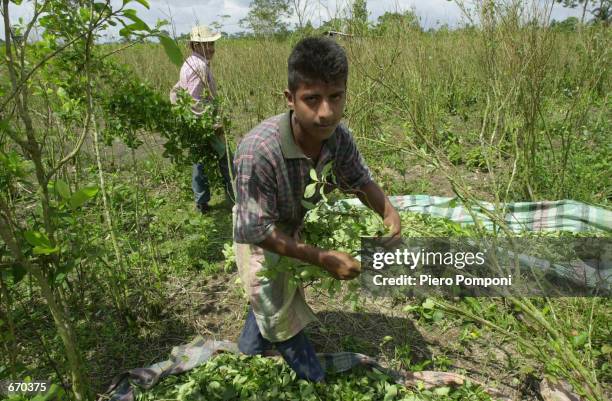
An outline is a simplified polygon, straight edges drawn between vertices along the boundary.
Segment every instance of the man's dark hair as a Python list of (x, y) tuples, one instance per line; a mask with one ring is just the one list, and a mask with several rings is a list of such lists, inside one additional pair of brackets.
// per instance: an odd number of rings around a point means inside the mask
[(318, 37), (308, 37), (298, 42), (294, 48), (288, 60), (288, 87), (291, 92), (295, 92), (301, 83), (309, 84), (320, 81), (328, 84), (342, 82), (346, 83), (348, 76), (348, 61), (344, 50), (334, 39)]

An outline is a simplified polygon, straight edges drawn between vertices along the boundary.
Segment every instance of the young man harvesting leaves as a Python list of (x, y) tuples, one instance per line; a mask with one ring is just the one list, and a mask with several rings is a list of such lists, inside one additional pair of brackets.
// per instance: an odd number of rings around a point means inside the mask
[(295, 286), (289, 272), (281, 272), (272, 279), (257, 275), (261, 270), (278, 262), (280, 256), (290, 257), (323, 268), (340, 281), (353, 279), (360, 274), (360, 263), (347, 253), (319, 248), (299, 242), (298, 233), (306, 210), (301, 203), (306, 186), (310, 183), (310, 169), (314, 168), (319, 176), (325, 164), (333, 163), (332, 169), (340, 189), (357, 195), (361, 201), (382, 216), (391, 236), (396, 238), (400, 236), (401, 224), (399, 215), (378, 185), (372, 180), (369, 170), (358, 151), (351, 135), (346, 127), (340, 123), (345, 108), (348, 71), (348, 61), (344, 50), (330, 38), (305, 38), (296, 45), (288, 59), (288, 88), (285, 92), (289, 112), (266, 120), (249, 132), (239, 145), (235, 158), (237, 199), (234, 209), (234, 239), (239, 272), (251, 305), (239, 341), (239, 349), (247, 355), (260, 354), (274, 346), (300, 378), (315, 381), (324, 381), (324, 373), (312, 345), (302, 329), (317, 318), (305, 301), (303, 289)]

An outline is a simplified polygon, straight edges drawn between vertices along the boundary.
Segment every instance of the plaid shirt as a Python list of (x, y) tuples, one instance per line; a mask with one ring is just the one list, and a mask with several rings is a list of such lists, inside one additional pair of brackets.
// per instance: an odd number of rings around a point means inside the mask
[[(279, 273), (274, 280), (257, 276), (258, 271), (280, 260), (280, 256), (254, 245), (261, 242), (276, 228), (296, 239), (306, 210), (301, 203), (306, 186), (311, 182), (310, 169), (314, 167), (319, 177), (325, 165), (333, 160), (333, 171), (340, 189), (344, 190), (357, 189), (371, 181), (370, 171), (363, 160), (347, 128), (341, 124), (323, 145), (316, 166), (295, 143), (290, 124), (291, 112), (268, 119), (253, 129), (241, 142), (235, 156), (237, 202), (234, 208), (234, 238), (237, 262), (241, 278), (251, 302), (262, 336), (273, 342), (283, 341), (292, 337), (316, 318), (304, 300), (303, 289), (293, 285), (288, 274)], [(319, 194), (308, 201), (317, 202)]]

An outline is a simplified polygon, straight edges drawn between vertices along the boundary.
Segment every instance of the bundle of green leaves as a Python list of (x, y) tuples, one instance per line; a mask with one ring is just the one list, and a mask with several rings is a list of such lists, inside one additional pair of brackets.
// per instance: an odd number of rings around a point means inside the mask
[[(104, 93), (101, 103), (104, 114), (104, 138), (109, 145), (113, 139), (118, 138), (129, 147), (133, 149), (137, 148), (143, 143), (139, 133), (143, 131), (160, 135), (165, 139), (163, 155), (179, 166), (198, 162), (203, 164), (214, 187), (222, 182), (217, 166), (220, 159), (225, 153), (225, 143), (219, 134), (222, 132), (229, 133), (231, 123), (228, 117), (222, 111), (220, 100), (216, 99), (208, 103), (196, 105), (190, 95), (184, 91), (179, 92), (176, 104), (171, 104), (168, 96), (162, 95), (147, 83), (142, 81), (132, 72), (121, 66), (108, 62), (106, 73), (114, 86)], [(197, 107), (197, 114), (193, 111)]]
[(324, 384), (297, 379), (295, 373), (280, 359), (224, 353), (215, 357), (203, 365), (180, 376), (170, 376), (148, 391), (136, 390), (135, 401), (173, 400), (184, 401), (250, 400), (267, 401), (295, 400), (314, 401), (324, 400), (329, 401), (385, 401), (450, 400), (469, 399), (477, 401), (491, 400), (489, 396), (476, 386), (468, 384), (456, 389), (444, 387), (433, 390), (417, 389), (411, 391), (400, 385), (393, 383), (392, 379), (378, 370), (355, 369), (348, 373), (328, 374)]
[[(324, 249), (336, 250), (358, 256), (362, 246), (361, 237), (380, 237), (385, 235), (386, 229), (380, 216), (366, 208), (340, 203), (333, 203), (329, 201), (322, 201), (313, 206), (306, 215), (302, 234), (302, 238), (305, 242)], [(281, 272), (291, 271), (291, 283), (296, 286), (304, 284), (312, 286), (315, 290), (327, 292), (330, 297), (336, 296), (344, 285), (343, 300), (357, 308), (360, 301), (360, 280), (340, 281), (335, 279), (324, 269), (289, 258), (283, 257), (275, 264), (259, 273), (265, 277), (274, 278)], [(402, 211), (400, 215), (402, 222), (402, 238), (422, 238), (479, 237), (473, 226), (463, 226), (448, 219), (417, 213)], [(548, 260), (572, 260), (568, 254), (571, 250), (564, 241), (536, 241), (530, 251)], [(574, 233), (561, 231), (533, 232), (524, 231), (515, 235), (537, 239), (594, 236), (610, 236), (607, 232), (596, 232)]]
[[(381, 236), (385, 234), (386, 229), (381, 218), (369, 209), (346, 205), (339, 207), (327, 202), (320, 202), (306, 214), (302, 238), (305, 242), (324, 249), (330, 249), (345, 252), (357, 256), (361, 248), (361, 237)], [(317, 290), (326, 292), (331, 296), (335, 296), (345, 285), (347, 290), (344, 295), (343, 300), (357, 306), (360, 299), (359, 294), (360, 281), (354, 280), (343, 282), (335, 279), (324, 270), (316, 266), (308, 265), (289, 258), (281, 258), (278, 263), (264, 270), (260, 274), (269, 278), (275, 278), (280, 271), (292, 271), (292, 281), (295, 286), (305, 283), (311, 285)], [(472, 229), (468, 227), (464, 227), (450, 220), (411, 212), (400, 212), (403, 230), (402, 234), (404, 238), (415, 237), (437, 237), (468, 236), (473, 234)]]

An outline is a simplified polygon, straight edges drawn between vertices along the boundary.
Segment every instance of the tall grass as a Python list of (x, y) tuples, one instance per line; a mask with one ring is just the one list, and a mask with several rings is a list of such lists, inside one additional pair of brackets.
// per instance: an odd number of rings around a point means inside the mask
[[(500, 2), (495, 8), (479, 7), (471, 17), (480, 27), (426, 32), (407, 26), (384, 36), (369, 34), (339, 40), (347, 50), (350, 60), (349, 93), (346, 118), (365, 153), (374, 152), (370, 162), (375, 171), (390, 168), (399, 169), (402, 162), (391, 149), (381, 155), (378, 140), (406, 148), (416, 130), (427, 137), (419, 139), (423, 147), (428, 140), (464, 173), (483, 172), (487, 180), (485, 193), (501, 193), (503, 200), (535, 200), (565, 198), (607, 203), (611, 192), (605, 176), (610, 172), (610, 154), (606, 139), (610, 119), (609, 96), (610, 34), (608, 28), (595, 26), (576, 32), (564, 32), (546, 28), (549, 16), (542, 10), (532, 10), (517, 2)], [(219, 40), (213, 66), (214, 73), (234, 124), (236, 140), (263, 119), (286, 110), (282, 92), (286, 85), (286, 61), (292, 46), (300, 38), (293, 36), (285, 40), (248, 38)], [(160, 46), (153, 44), (139, 44), (117, 55), (121, 62), (131, 65), (161, 92), (168, 92), (178, 77), (178, 68), (167, 60)], [(397, 187), (396, 191), (410, 189)]]

